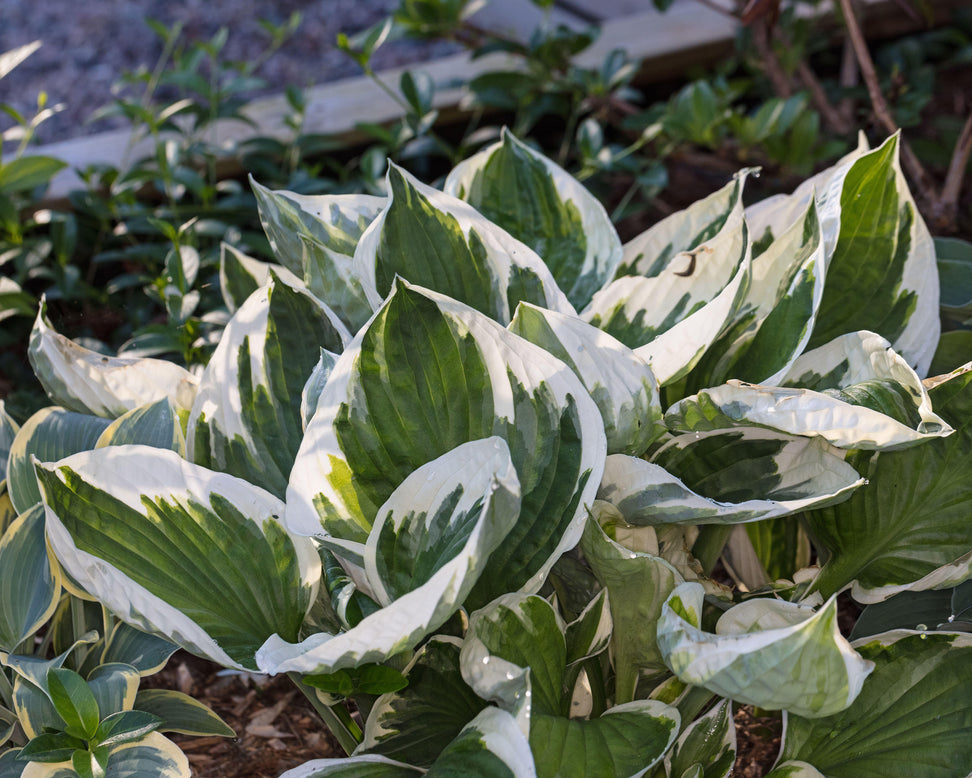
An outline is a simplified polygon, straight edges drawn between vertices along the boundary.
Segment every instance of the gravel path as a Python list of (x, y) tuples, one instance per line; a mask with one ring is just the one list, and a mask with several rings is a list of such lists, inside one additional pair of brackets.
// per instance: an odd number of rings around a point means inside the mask
[[(51, 142), (120, 126), (118, 121), (87, 122), (90, 112), (111, 101), (111, 88), (123, 71), (154, 67), (162, 49), (161, 40), (144, 21), (147, 16), (170, 26), (178, 20), (184, 23), (183, 37), (190, 40), (208, 40), (223, 26), (230, 32), (224, 52), (226, 59), (241, 60), (262, 51), (268, 37), (257, 21), (262, 18), (281, 25), (296, 11), (302, 14), (302, 23), (288, 43), (265, 63), (258, 73), (269, 84), (268, 92), (280, 91), (287, 85), (307, 86), (360, 74), (360, 69), (333, 45), (338, 32), (354, 33), (381, 20), (398, 4), (396, 0), (147, 0), (0, 0), (0, 53), (40, 39), (44, 45), (0, 82), (0, 101), (32, 116), (39, 92), (47, 92), (49, 105), (62, 104), (64, 109), (42, 125), (37, 135), (39, 142)], [(451, 51), (447, 44), (394, 41), (379, 49), (374, 64), (385, 67), (432, 58)], [(2, 116), (0, 130), (9, 126), (9, 121)]]

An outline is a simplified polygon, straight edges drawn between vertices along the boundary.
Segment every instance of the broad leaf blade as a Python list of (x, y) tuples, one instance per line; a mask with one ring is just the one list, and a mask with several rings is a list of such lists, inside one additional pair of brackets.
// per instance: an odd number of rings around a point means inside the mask
[(373, 705), (365, 726), (364, 737), (360, 750), (367, 753), (378, 754), (422, 767), (428, 767), (461, 729), (488, 704), (464, 682), (460, 669), (460, 644), (458, 639), (433, 638), (421, 648), (406, 670), (409, 685), (401, 691), (383, 695)]
[(417, 469), (395, 490), (380, 510), (366, 546), (364, 561), (366, 583), (382, 607), (340, 635), (317, 634), (294, 646), (273, 637), (256, 655), (261, 668), (270, 672), (332, 673), (337, 670), (380, 661), (415, 647), (421, 639), (435, 631), (461, 606), (485, 568), (488, 558), (517, 520), (520, 502), (519, 486), (506, 444), (498, 437), (466, 443)]
[(461, 163), (451, 171), (445, 182), (444, 191), (468, 202), (482, 214), (534, 250), (544, 261), (574, 307), (579, 310), (589, 302), (594, 293), (612, 278), (622, 255), (620, 240), (604, 208), (576, 179), (546, 157), (533, 150), (504, 129), (500, 141)]
[(183, 407), (190, 407), (196, 388), (196, 379), (186, 370), (171, 362), (154, 359), (108, 357), (80, 346), (52, 329), (45, 315), (46, 305), (42, 302), (31, 335), (28, 355), (36, 376), (53, 402), (70, 410), (113, 419), (139, 406), (167, 397)]
[(56, 608), (61, 588), (57, 567), (50, 565), (45, 538), (43, 507), (39, 503), (16, 519), (0, 536), (0, 651), (12, 654), (21, 642), (48, 621)]
[(390, 202), (362, 238), (355, 252), (354, 263), (373, 308), (378, 308), (391, 290), (396, 275), (414, 284), (446, 294), (505, 325), (510, 321), (518, 302), (523, 301), (573, 314), (573, 308), (558, 287), (550, 271), (536, 253), (464, 202), (420, 183), (400, 168), (391, 164), (387, 177)]
[(840, 226), (836, 247), (828, 262), (826, 287), (809, 347), (814, 348), (848, 332), (870, 330), (883, 335), (921, 375), (925, 374), (937, 343), (940, 326), (938, 316), (939, 288), (934, 245), (909, 192), (899, 165), (899, 137), (894, 135), (878, 148), (859, 157), (844, 177), (840, 198)]
[(41, 500), (31, 459), (35, 458), (41, 462), (56, 461), (72, 454), (93, 449), (101, 435), (110, 424), (110, 420), (94, 416), (72, 412), (62, 408), (50, 407), (42, 409), (29, 418), (19, 430), (12, 444), (8, 463), (7, 484), (12, 504), (17, 513), (23, 513)]
[[(43, 483), (49, 542), (62, 565), (86, 590), (135, 626), (162, 634), (181, 645), (229, 666), (254, 668), (254, 652), (267, 637), (277, 633), (294, 639), (315, 594), (321, 562), (310, 540), (289, 536), (278, 522), (285, 508), (279, 500), (244, 481), (195, 466), (168, 451), (138, 446), (104, 448), (72, 456), (56, 464), (37, 465), (38, 479)], [(129, 476), (124, 482), (114, 476), (121, 469)]]
[(736, 754), (736, 732), (733, 719), (731, 701), (724, 699), (709, 711), (688, 725), (679, 737), (674, 746), (665, 756), (666, 774), (670, 776), (685, 776), (697, 765), (700, 778), (727, 778), (732, 772)]
[(896, 631), (855, 643), (857, 651), (876, 666), (855, 702), (843, 712), (821, 719), (805, 719), (791, 713), (787, 714), (780, 760), (802, 760), (832, 778), (962, 778), (972, 762), (972, 741), (969, 737), (969, 700), (972, 693), (972, 637), (953, 633), (919, 633)]
[(183, 422), (187, 415), (185, 409), (181, 413), (167, 397), (131, 410), (114, 420), (99, 437), (96, 444), (98, 448), (110, 445), (140, 444), (171, 450), (185, 457), (186, 446)]
[(188, 440), (190, 459), (203, 466), (236, 475), (283, 497), (291, 468), (304, 433), (300, 405), (303, 386), (318, 361), (322, 347), (339, 353), (351, 336), (334, 314), (306, 291), (293, 288), (273, 277), (270, 284), (254, 293), (230, 321), (202, 377), (189, 421)]
[(677, 436), (656, 452), (651, 462), (615, 454), (607, 458), (598, 497), (616, 506), (629, 523), (638, 525), (732, 523), (758, 521), (844, 500), (864, 482), (855, 471), (820, 438), (801, 438), (761, 429), (741, 427), (736, 429)]
[(428, 771), (429, 778), (446, 778), (459, 775), (481, 778), (490, 778), (501, 775), (513, 778), (533, 778), (537, 775), (527, 737), (520, 731), (512, 715), (498, 708), (489, 706), (481, 711), (444, 750)]
[(177, 691), (165, 689), (144, 689), (137, 693), (133, 705), (134, 709), (152, 714), (161, 720), (158, 730), (202, 737), (234, 737), (235, 733), (220, 717), (209, 708), (188, 695)]
[(735, 606), (721, 616), (714, 635), (699, 628), (704, 589), (698, 584), (690, 582), (676, 588), (664, 606), (658, 626), (658, 642), (667, 664), (680, 679), (732, 699), (770, 709), (784, 709), (809, 717), (827, 716), (844, 709), (854, 701), (873, 665), (860, 657), (840, 634), (837, 625), (836, 598), (831, 598), (816, 614), (809, 608), (782, 601), (754, 599)]
[(581, 380), (599, 408), (607, 437), (608, 453), (621, 453), (637, 456), (643, 454), (654, 440), (664, 432), (657, 382), (650, 367), (631, 350), (609, 335), (577, 318), (524, 303), (518, 307), (509, 330), (542, 347), (567, 364)]
[(809, 513), (808, 519), (813, 538), (831, 554), (813, 586), (827, 596), (853, 583), (853, 596), (861, 602), (877, 602), (905, 589), (918, 590), (955, 585), (969, 577), (972, 554), (969, 547), (968, 517), (972, 499), (970, 464), (972, 460), (972, 369), (965, 367), (931, 389), (929, 397), (944, 420), (956, 428), (953, 435), (900, 451), (881, 451), (856, 461), (869, 483), (845, 504)]

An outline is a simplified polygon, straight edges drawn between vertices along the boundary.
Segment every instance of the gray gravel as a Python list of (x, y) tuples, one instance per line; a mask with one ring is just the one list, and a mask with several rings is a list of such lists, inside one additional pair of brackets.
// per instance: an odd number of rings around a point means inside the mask
[[(149, 16), (170, 27), (176, 20), (184, 23), (183, 36), (189, 40), (208, 40), (223, 26), (230, 32), (224, 52), (227, 59), (243, 60), (263, 50), (268, 37), (257, 21), (261, 19), (283, 24), (295, 10), (302, 14), (302, 23), (288, 43), (257, 71), (269, 84), (268, 92), (281, 91), (286, 85), (308, 86), (360, 74), (360, 68), (334, 46), (338, 32), (354, 33), (383, 19), (398, 4), (396, 0), (179, 0), (0, 0), (0, 53), (40, 39), (44, 45), (0, 82), (0, 104), (7, 103), (22, 112), (33, 114), (39, 92), (47, 92), (48, 105), (62, 104), (64, 109), (41, 126), (37, 136), (40, 142), (58, 141), (119, 126), (119, 121), (88, 122), (89, 114), (112, 99), (112, 86), (124, 71), (154, 67), (162, 51), (162, 42), (144, 21)], [(440, 56), (453, 50), (448, 44), (395, 40), (379, 50), (374, 62), (378, 67), (390, 67)], [(11, 125), (6, 116), (0, 115), (0, 130)]]

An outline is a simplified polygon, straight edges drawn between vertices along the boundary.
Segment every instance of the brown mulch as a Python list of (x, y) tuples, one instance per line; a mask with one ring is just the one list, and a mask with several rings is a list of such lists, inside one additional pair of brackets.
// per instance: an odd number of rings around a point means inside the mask
[(172, 657), (164, 670), (143, 680), (143, 686), (175, 689), (192, 696), (212, 709), (238, 734), (236, 738), (167, 735), (185, 752), (196, 778), (276, 778), (285, 771), (314, 759), (344, 756), (342, 751), (303, 695), (285, 675), (273, 677), (227, 671), (220, 666), (181, 651)]
[[(269, 677), (225, 670), (220, 666), (181, 651), (173, 656), (164, 670), (143, 680), (143, 687), (176, 689), (192, 696), (212, 709), (238, 734), (235, 738), (168, 735), (186, 754), (196, 778), (276, 778), (285, 771), (314, 759), (342, 757), (344, 753), (302, 694), (286, 676)], [(761, 778), (771, 769), (780, 748), (782, 725), (780, 716), (756, 716), (751, 706), (740, 706), (734, 715), (738, 750), (731, 778)]]

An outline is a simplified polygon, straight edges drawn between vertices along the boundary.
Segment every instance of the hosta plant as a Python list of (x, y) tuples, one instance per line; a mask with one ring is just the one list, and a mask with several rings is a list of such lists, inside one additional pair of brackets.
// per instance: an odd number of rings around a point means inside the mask
[[(972, 640), (962, 627), (972, 560), (972, 365), (926, 379), (939, 339), (939, 292), (934, 245), (899, 170), (897, 136), (854, 152), (795, 191), (745, 207), (746, 170), (720, 190), (623, 245), (602, 207), (567, 172), (509, 134), (451, 171), (440, 191), (390, 165), (385, 196), (303, 196), (254, 186), (275, 257), (269, 264), (227, 250), (221, 275), (230, 321), (202, 375), (180, 374), (156, 361), (90, 357), (38, 316), (30, 359), (56, 406), (29, 420), (11, 441), (7, 479), (15, 513), (42, 502), (52, 569), (125, 622), (233, 669), (290, 674), (349, 753), (293, 769), (287, 778), (346, 775), (726, 776), (735, 756), (734, 708), (742, 703), (782, 714), (785, 732), (774, 776), (964, 776), (972, 762)], [(839, 629), (846, 593), (867, 607), (853, 643)], [(135, 385), (155, 385), (143, 405), (129, 406)], [(935, 597), (936, 619), (908, 598)], [(347, 712), (346, 697), (359, 708), (363, 730)]]

